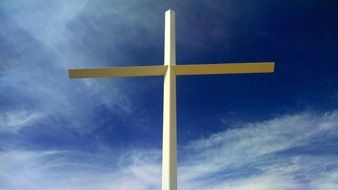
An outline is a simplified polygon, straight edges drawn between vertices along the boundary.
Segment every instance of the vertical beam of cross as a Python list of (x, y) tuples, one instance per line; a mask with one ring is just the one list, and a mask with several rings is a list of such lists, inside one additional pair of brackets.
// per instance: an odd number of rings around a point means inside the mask
[(167, 72), (164, 76), (164, 88), (163, 111), (163, 124), (162, 165), (162, 190), (177, 190), (177, 146), (176, 123), (176, 76), (173, 69), (176, 64), (176, 58), (175, 35), (175, 14), (173, 10), (168, 10), (165, 14), (165, 35), (164, 58), (164, 65), (168, 66)]

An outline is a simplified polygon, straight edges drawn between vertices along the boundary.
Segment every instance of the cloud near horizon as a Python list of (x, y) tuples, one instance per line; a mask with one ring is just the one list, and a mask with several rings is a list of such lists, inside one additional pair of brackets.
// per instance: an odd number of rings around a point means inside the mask
[[(240, 127), (213, 134), (203, 139), (192, 141), (188, 144), (180, 147), (179, 174), (179, 189), (186, 189), (216, 190), (233, 189), (237, 190), (246, 189), (318, 189), (333, 190), (338, 184), (338, 155), (335, 151), (337, 147), (333, 143), (338, 137), (338, 110), (324, 113), (305, 112), (291, 115), (284, 115), (261, 122), (249, 123), (242, 123)], [(12, 150), (2, 150), (0, 154), (0, 180), (2, 189), (48, 189), (52, 190), (57, 189), (98, 189), (102, 190), (109, 189), (125, 190), (129, 189), (144, 190), (160, 189), (161, 173), (161, 149), (134, 149), (119, 155), (109, 151), (102, 152), (60, 151), (33, 151), (16, 149)], [(316, 154), (320, 150), (322, 154)]]

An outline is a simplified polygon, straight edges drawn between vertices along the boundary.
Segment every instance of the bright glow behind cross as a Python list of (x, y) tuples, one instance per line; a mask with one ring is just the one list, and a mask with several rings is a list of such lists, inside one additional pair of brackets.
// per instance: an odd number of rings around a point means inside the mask
[(175, 31), (175, 12), (169, 9), (165, 14), (165, 37), (164, 60), (164, 65), (154, 66), (113, 67), (107, 68), (75, 69), (69, 69), (69, 78), (92, 78), (115, 77), (155, 76), (164, 76), (164, 88), (163, 111), (163, 141), (162, 164), (162, 190), (177, 190), (177, 151), (176, 128), (176, 75), (197, 75), (220, 74), (233, 74), (256, 73), (269, 73), (274, 72), (274, 62), (245, 63), (237, 64), (212, 64), (190, 65), (176, 65)]

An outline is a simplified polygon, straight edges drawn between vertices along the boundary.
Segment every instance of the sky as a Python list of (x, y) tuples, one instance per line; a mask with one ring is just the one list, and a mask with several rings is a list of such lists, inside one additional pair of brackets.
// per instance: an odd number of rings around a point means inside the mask
[(176, 36), (177, 64), (239, 63), (246, 62), (276, 61), (275, 74), (265, 74), (186, 76), (177, 76), (178, 184), (178, 189), (215, 190), (269, 189), (331, 190), (338, 188), (338, 2), (334, 0), (319, 1), (313, 0), (251, 0), (171, 1), (89, 0), (55, 1), (33, 0), (0, 0), (0, 189), (7, 190), (94, 190), (156, 190), (161, 188), (163, 77), (150, 77), (68, 80), (68, 69), (73, 68), (148, 65), (162, 65), (164, 48), (164, 12), (170, 8), (176, 12)]

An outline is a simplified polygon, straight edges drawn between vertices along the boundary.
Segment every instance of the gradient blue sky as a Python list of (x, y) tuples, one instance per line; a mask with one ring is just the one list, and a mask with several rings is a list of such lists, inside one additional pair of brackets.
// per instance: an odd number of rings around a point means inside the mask
[(177, 64), (276, 61), (275, 74), (226, 75), (208, 76), (186, 76), (177, 78), (179, 188), (207, 190), (276, 189), (338, 189), (338, 3), (334, 0), (317, 1), (313, 0), (277, 0), (171, 1), (73, 0), (46, 1), (42, 0), (0, 0), (0, 189), (9, 190), (81, 190), (155, 190), (160, 189), (161, 169), (163, 79), (159, 77), (69, 80), (67, 69), (72, 68), (163, 64), (164, 12), (171, 7), (176, 12), (177, 44)]

